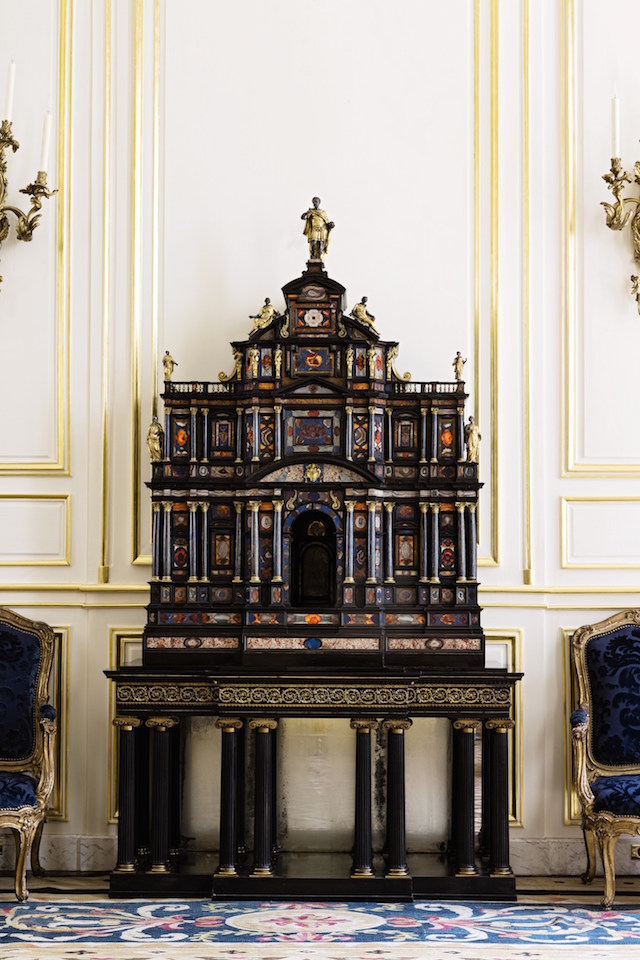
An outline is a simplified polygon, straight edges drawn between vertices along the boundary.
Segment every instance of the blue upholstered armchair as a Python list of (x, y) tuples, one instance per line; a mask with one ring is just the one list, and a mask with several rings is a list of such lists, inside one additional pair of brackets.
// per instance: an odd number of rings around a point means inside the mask
[(19, 901), (27, 900), (26, 872), (27, 862), (31, 850), (33, 872), (39, 872), (38, 850), (47, 804), (53, 787), (54, 769), (53, 753), (56, 729), (56, 711), (47, 702), (47, 689), (52, 663), (55, 639), (52, 629), (45, 624), (29, 620), (0, 607), (0, 828), (12, 828), (16, 842), (15, 892)]
[(572, 737), (577, 792), (582, 806), (582, 823), (587, 855), (587, 869), (582, 882), (591, 882), (596, 872), (596, 842), (603, 861), (605, 884), (602, 908), (610, 909), (615, 895), (614, 849), (620, 834), (640, 834), (640, 609), (623, 612), (594, 625), (582, 627), (575, 632), (571, 640), (572, 660), (578, 683), (578, 708), (571, 715)]

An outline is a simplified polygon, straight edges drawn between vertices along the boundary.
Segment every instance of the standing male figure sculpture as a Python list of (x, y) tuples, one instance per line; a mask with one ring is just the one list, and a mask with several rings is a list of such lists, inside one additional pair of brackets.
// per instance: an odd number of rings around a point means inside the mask
[(303, 233), (309, 241), (310, 261), (323, 261), (328, 248), (330, 232), (335, 225), (328, 217), (324, 210), (319, 208), (320, 198), (313, 196), (312, 201), (313, 206), (300, 216), (305, 222)]

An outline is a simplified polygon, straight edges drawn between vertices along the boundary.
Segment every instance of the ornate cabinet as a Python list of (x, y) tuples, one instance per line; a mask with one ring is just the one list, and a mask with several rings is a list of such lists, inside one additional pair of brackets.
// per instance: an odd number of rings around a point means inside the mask
[[(485, 669), (476, 566), (478, 482), (477, 432), (464, 422), (464, 382), (415, 382), (396, 371), (397, 342), (381, 340), (364, 298), (347, 316), (344, 287), (327, 275), (317, 246), (304, 274), (283, 286), (285, 309), (279, 314), (267, 299), (247, 339), (233, 343), (234, 369), (216, 382), (172, 382), (173, 359), (166, 354), (163, 437), (157, 423), (150, 485), (153, 510), (152, 574), (142, 669), (115, 671), (122, 763), (129, 779), (121, 785), (120, 851), (111, 889), (118, 894), (191, 889), (179, 865), (179, 801), (172, 783), (179, 778), (177, 722), (183, 713), (214, 713), (222, 730), (220, 864), (198, 889), (230, 896), (290, 896), (298, 882), (280, 874), (274, 857), (273, 806), (277, 800), (272, 761), (278, 717), (324, 715), (349, 718), (356, 735), (356, 809), (353, 866), (335, 892), (357, 895), (362, 881), (382, 883), (384, 895), (513, 896), (514, 886), (508, 862), (506, 733), (516, 675)], [(410, 877), (404, 846), (404, 736), (413, 716), (450, 716), (454, 749), (451, 866), (433, 887), (425, 877)], [(371, 852), (371, 731), (380, 722), (388, 732), (387, 866), (376, 881)], [(256, 801), (253, 851), (244, 870), (238, 853), (244, 813), (242, 750), (246, 728), (253, 730)], [(475, 743), (483, 741), (483, 842), (489, 868), (478, 866), (473, 817)], [(134, 827), (151, 809), (151, 834), (136, 842)], [(305, 896), (329, 895), (320, 879), (306, 883)]]

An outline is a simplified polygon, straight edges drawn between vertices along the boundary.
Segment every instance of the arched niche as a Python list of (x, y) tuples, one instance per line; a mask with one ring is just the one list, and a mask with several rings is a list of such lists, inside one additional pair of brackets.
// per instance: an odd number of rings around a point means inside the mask
[(336, 575), (337, 559), (335, 526), (330, 516), (318, 510), (308, 510), (298, 516), (291, 526), (291, 598), (292, 606), (301, 608), (332, 607), (336, 605)]

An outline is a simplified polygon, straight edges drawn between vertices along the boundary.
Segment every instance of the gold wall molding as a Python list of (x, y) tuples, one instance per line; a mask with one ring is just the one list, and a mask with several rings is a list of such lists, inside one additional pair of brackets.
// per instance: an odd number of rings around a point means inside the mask
[(49, 689), (49, 699), (57, 712), (57, 731), (54, 760), (54, 784), (47, 811), (47, 821), (68, 822), (68, 723), (69, 701), (69, 626), (57, 626), (53, 628), (56, 640)]
[(104, 49), (104, 106), (103, 129), (104, 144), (103, 155), (103, 251), (102, 274), (102, 463), (101, 484), (101, 519), (100, 562), (98, 572), (98, 581), (105, 584), (109, 578), (109, 541), (109, 428), (110, 376), (110, 286), (111, 282), (110, 267), (111, 241), (110, 223), (111, 211), (111, 103), (112, 88), (111, 77), (112, 33), (111, 0), (105, 0), (104, 23), (105, 44)]
[(575, 0), (562, 0), (562, 48), (561, 52), (562, 74), (562, 204), (563, 218), (562, 241), (562, 348), (564, 377), (562, 423), (562, 440), (563, 448), (562, 477), (575, 476), (583, 478), (609, 476), (640, 476), (640, 463), (608, 462), (578, 462), (576, 446), (576, 343), (577, 311), (576, 291), (577, 279), (576, 254), (576, 26)]
[(71, 270), (70, 261), (71, 186), (72, 80), (73, 46), (73, 0), (59, 0), (58, 9), (58, 115), (57, 146), (57, 255), (55, 313), (57, 356), (55, 361), (56, 377), (55, 421), (56, 425), (56, 460), (30, 461), (13, 460), (0, 462), (0, 475), (23, 476), (48, 475), (70, 475), (70, 374), (69, 369), (70, 295)]
[[(509, 754), (511, 775), (509, 785), (509, 826), (514, 827), (523, 827), (523, 720), (522, 699), (523, 681), (515, 685), (511, 718), (514, 722), (514, 726), (509, 732)], [(509, 672), (522, 672), (522, 653), (523, 645), (521, 628), (506, 630), (485, 630), (486, 647), (502, 647), (505, 651), (504, 665)]]
[[(71, 543), (71, 494), (51, 494), (45, 493), (41, 494), (25, 493), (10, 494), (0, 493), (0, 501), (52, 502), (57, 501), (64, 505), (65, 512), (64, 531), (64, 545), (63, 554), (60, 558), (52, 559), (36, 559), (20, 560), (14, 559), (0, 560), (0, 567), (54, 567), (70, 565)], [(37, 583), (33, 589), (39, 589)]]
[(571, 639), (576, 628), (568, 629), (562, 627), (562, 650), (563, 702), (564, 735), (563, 739), (565, 780), (564, 789), (564, 821), (565, 825), (581, 824), (582, 816), (581, 806), (575, 786), (574, 766), (571, 736), (570, 714), (577, 708), (578, 698), (578, 688), (577, 679), (572, 673), (570, 653)]
[(530, 35), (530, 13), (529, 0), (523, 0), (522, 9), (522, 68), (523, 154), (523, 351), (523, 389), (524, 421), (523, 425), (524, 471), (524, 557), (523, 582), (530, 585), (533, 581), (532, 529), (532, 481), (531, 392), (531, 323), (530, 310), (531, 302), (530, 269), (531, 265), (530, 248), (531, 225), (530, 218), (530, 91), (529, 82), (530, 72), (529, 57)]
[(607, 504), (624, 503), (631, 503), (640, 504), (640, 497), (624, 496), (609, 496), (605, 497), (585, 496), (560, 496), (561, 510), (560, 538), (561, 542), (561, 569), (616, 570), (635, 570), (640, 569), (640, 561), (623, 563), (593, 562), (576, 562), (568, 560), (569, 553), (568, 534), (568, 505), (575, 503)]

